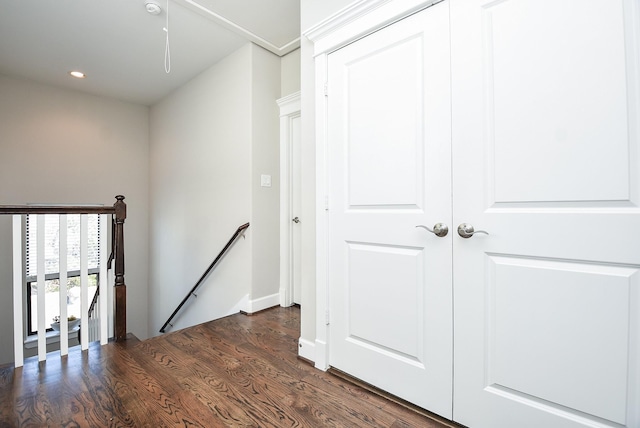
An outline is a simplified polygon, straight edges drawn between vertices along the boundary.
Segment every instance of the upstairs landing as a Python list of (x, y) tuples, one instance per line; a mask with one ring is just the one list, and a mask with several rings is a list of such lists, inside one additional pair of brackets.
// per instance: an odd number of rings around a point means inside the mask
[(93, 343), (87, 353), (73, 348), (67, 357), (52, 356), (44, 364), (29, 358), (23, 368), (0, 367), (0, 427), (80, 426), (85, 427), (123, 426), (138, 427), (183, 426), (212, 427), (349, 427), (438, 428), (446, 426), (330, 374), (319, 371), (297, 357), (297, 339), (299, 335), (299, 307), (269, 309), (252, 316), (238, 314), (143, 341), (130, 336), (128, 341), (101, 346)]

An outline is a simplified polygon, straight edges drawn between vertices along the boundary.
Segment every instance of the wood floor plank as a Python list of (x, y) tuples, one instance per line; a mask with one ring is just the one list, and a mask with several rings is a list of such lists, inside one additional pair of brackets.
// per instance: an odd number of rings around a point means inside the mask
[[(260, 336), (260, 340), (251, 341), (247, 340), (239, 345), (231, 346), (232, 337), (238, 337), (238, 330), (230, 332), (226, 329), (220, 332), (219, 336), (227, 339), (221, 341), (228, 346), (220, 346), (214, 351), (220, 359), (216, 364), (220, 367), (225, 367), (225, 373), (219, 373), (229, 382), (228, 376), (235, 376), (235, 384), (250, 392), (245, 396), (254, 398), (243, 403), (253, 409), (253, 417), (261, 421), (261, 426), (302, 426), (339, 425), (326, 416), (327, 413), (306, 404), (299, 405), (306, 400), (297, 400), (292, 392), (298, 389), (310, 389), (300, 379), (304, 374), (302, 370), (297, 373), (298, 377), (291, 376), (292, 366), (302, 364), (298, 359), (283, 359), (273, 358), (274, 345), (278, 340), (264, 340), (269, 335), (280, 337), (280, 332), (269, 330)], [(328, 398), (320, 391), (316, 391), (315, 402), (326, 402), (346, 414), (350, 426), (376, 426), (364, 413), (359, 415), (333, 398)], [(180, 349), (191, 348), (185, 336), (176, 334), (169, 337), (165, 340)], [(288, 338), (281, 341), (291, 354), (297, 346)], [(242, 391), (234, 391), (233, 396), (227, 395), (226, 400), (237, 401)], [(202, 364), (195, 363), (191, 365), (180, 364), (181, 367), (188, 367), (192, 370), (198, 370)], [(218, 354), (221, 347), (237, 356)], [(386, 422), (378, 425), (390, 425), (394, 419), (390, 417)], [(272, 357), (268, 361), (262, 357), (262, 353)], [(179, 373), (182, 378), (190, 377), (188, 373)], [(254, 409), (266, 409), (267, 411), (258, 412)], [(201, 367), (208, 372), (211, 368)], [(305, 365), (306, 373), (310, 368)], [(206, 333), (200, 328), (200, 333)], [(209, 342), (214, 340), (209, 336)], [(226, 390), (231, 391), (233, 386)]]
[[(171, 366), (172, 375), (180, 379), (183, 386), (191, 391), (217, 415), (223, 421), (231, 426), (259, 423), (259, 426), (296, 426), (295, 421), (285, 422), (286, 417), (278, 410), (272, 410), (278, 407), (277, 403), (269, 402), (269, 394), (265, 391), (260, 392), (260, 386), (255, 384), (257, 373), (251, 373), (246, 370), (246, 364), (237, 359), (218, 350), (209, 351), (207, 359), (193, 359), (187, 362), (179, 360), (177, 352), (186, 346), (185, 338), (175, 335), (162, 343), (149, 344), (145, 346), (145, 351), (149, 354), (154, 356), (153, 360), (160, 365)], [(181, 345), (171, 348), (163, 344), (176, 341)]]
[(157, 373), (149, 372), (139, 361), (131, 351), (119, 353), (117, 357), (108, 358), (105, 367), (109, 373), (105, 377), (110, 379), (117, 378), (119, 382), (116, 395), (127, 404), (127, 413), (134, 415), (138, 415), (140, 411), (139, 405), (142, 401), (146, 407), (142, 416), (131, 416), (138, 421), (135, 426), (147, 421), (150, 414), (157, 420), (158, 426), (207, 426), (205, 421), (198, 419), (196, 411), (190, 411), (190, 402), (185, 403), (179, 388), (176, 388), (174, 383), (161, 382), (158, 378)]
[[(396, 418), (390, 417), (377, 421), (368, 416), (368, 412), (359, 412), (347, 406), (337, 397), (326, 394), (321, 390), (300, 379), (311, 371), (321, 373), (316, 370), (310, 369), (306, 363), (301, 363), (298, 359), (288, 361), (283, 359), (272, 358), (267, 360), (263, 357), (270, 355), (271, 349), (264, 350), (264, 346), (259, 348), (252, 343), (246, 342), (233, 348), (242, 357), (244, 371), (251, 373), (251, 379), (245, 387), (251, 387), (253, 394), (257, 397), (262, 397), (263, 401), (253, 403), (254, 406), (268, 407), (278, 403), (279, 408), (290, 402), (291, 411), (310, 426), (331, 425), (340, 426), (337, 420), (342, 419), (349, 426), (389, 426)], [(292, 376), (295, 366), (304, 364), (304, 370), (299, 370), (296, 376)], [(324, 410), (310, 405), (308, 401), (323, 404)], [(265, 400), (269, 395), (274, 397), (269, 401)], [(282, 421), (278, 421), (279, 426), (284, 426)], [(314, 400), (308, 400), (310, 394)], [(303, 400), (296, 399), (303, 396)]]
[(355, 384), (316, 369), (297, 357), (300, 317), (299, 307), (270, 309), (251, 316), (235, 315), (140, 342), (135, 338), (123, 343), (91, 344), (88, 351), (71, 350), (68, 357), (50, 355), (44, 364), (29, 358), (21, 369), (0, 367), (0, 428), (56, 426), (75, 427), (274, 427), (297, 427), (306, 428), (329, 427), (444, 428), (451, 425), (441, 424)]
[[(182, 341), (182, 346), (172, 346), (167, 339), (142, 345), (140, 350), (145, 352), (150, 358), (145, 359), (148, 369), (153, 369), (153, 363), (165, 382), (175, 382), (186, 390), (191, 392), (201, 403), (209, 408), (212, 416), (225, 426), (250, 426), (254, 423), (240, 405), (242, 401), (242, 394), (238, 391), (247, 378), (232, 371), (239, 366), (236, 360), (218, 350), (212, 349), (198, 353), (196, 358), (193, 353), (184, 353), (186, 342)], [(231, 409), (225, 409), (226, 402), (231, 403)]]

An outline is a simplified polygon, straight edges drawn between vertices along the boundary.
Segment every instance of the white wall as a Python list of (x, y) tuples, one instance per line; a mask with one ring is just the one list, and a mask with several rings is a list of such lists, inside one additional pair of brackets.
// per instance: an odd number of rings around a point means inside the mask
[[(150, 329), (154, 335), (224, 246), (238, 226), (251, 220), (251, 45), (245, 45), (152, 107), (150, 114), (150, 138), (151, 142), (150, 171), (151, 190), (150, 195)], [(250, 293), (251, 277), (251, 230), (247, 230), (247, 240), (241, 239), (201, 286), (197, 296), (173, 323), (176, 329), (203, 322), (237, 312), (242, 301)]]
[[(302, 252), (301, 257), (302, 271), (301, 340), (306, 343), (314, 343), (316, 335), (316, 311), (315, 226), (315, 181), (315, 80), (313, 50), (313, 44), (302, 35), (301, 40), (301, 116), (302, 150), (301, 154), (302, 162), (302, 216), (307, 220), (302, 230)], [(301, 29), (302, 33), (351, 4), (354, 0), (329, 0), (320, 2), (313, 0), (301, 0)]]
[(301, 74), (300, 69), (301, 49), (297, 49), (282, 57), (281, 58), (281, 90), (280, 97), (286, 96), (301, 90), (300, 89), (300, 80)]
[[(252, 192), (252, 206), (251, 227), (253, 236), (252, 259), (252, 286), (250, 296), (250, 301), (262, 300), (265, 305), (271, 306), (279, 304), (279, 132), (279, 109), (276, 101), (280, 96), (280, 83), (281, 75), (280, 58), (256, 45), (252, 45), (252, 92), (251, 96), (252, 142), (251, 150), (252, 174), (251, 188)], [(261, 175), (269, 175), (271, 179), (271, 187), (261, 187)], [(250, 308), (252, 313), (255, 308)]]
[(328, 18), (352, 3), (356, 3), (358, 1), (352, 0), (325, 0), (321, 1), (313, 0), (301, 0), (301, 29), (303, 33), (310, 28)]
[[(112, 100), (6, 77), (0, 75), (0, 190), (0, 204), (51, 203), (80, 204), (97, 203), (112, 205), (116, 194), (125, 194), (128, 210), (128, 217), (125, 224), (126, 281), (128, 294), (128, 330), (140, 338), (147, 338), (148, 208), (148, 166), (149, 144), (147, 107)], [(0, 216), (0, 325), (12, 326), (11, 216)], [(0, 364), (13, 361), (13, 339), (11, 328), (2, 328), (0, 332)]]
[[(150, 203), (151, 220), (150, 265), (150, 327), (154, 335), (241, 224), (251, 222), (245, 239), (240, 239), (199, 288), (197, 300), (193, 298), (175, 320), (173, 330), (215, 319), (242, 310), (251, 311), (253, 302), (278, 291), (278, 131), (278, 114), (276, 100), (280, 92), (280, 61), (278, 57), (252, 44), (247, 44), (207, 70), (151, 108), (150, 119), (151, 156), (150, 161), (151, 180)], [(272, 188), (260, 187), (260, 174), (271, 174)]]

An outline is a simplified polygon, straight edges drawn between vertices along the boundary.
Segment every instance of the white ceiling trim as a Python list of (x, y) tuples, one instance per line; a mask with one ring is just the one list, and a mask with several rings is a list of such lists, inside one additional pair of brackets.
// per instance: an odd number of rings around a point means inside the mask
[(220, 25), (248, 39), (252, 42), (262, 47), (279, 56), (283, 56), (291, 52), (300, 47), (300, 36), (282, 46), (277, 46), (245, 28), (226, 18), (201, 5), (192, 0), (174, 0), (178, 3), (201, 15), (210, 19)]
[(314, 43), (314, 57), (339, 48), (383, 27), (425, 8), (432, 6), (444, 0), (361, 0), (348, 6), (303, 32), (304, 36)]

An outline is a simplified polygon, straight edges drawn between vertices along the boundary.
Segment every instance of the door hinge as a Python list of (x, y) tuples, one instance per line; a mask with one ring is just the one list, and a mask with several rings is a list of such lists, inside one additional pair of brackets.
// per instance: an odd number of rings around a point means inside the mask
[(330, 323), (330, 311), (328, 310), (326, 310), (325, 315), (325, 319), (326, 325), (329, 325)]
[(328, 82), (325, 82), (324, 85), (324, 96), (327, 97), (328, 97)]
[(324, 201), (324, 205), (325, 211), (328, 211), (329, 209), (329, 199), (327, 195), (325, 195)]

